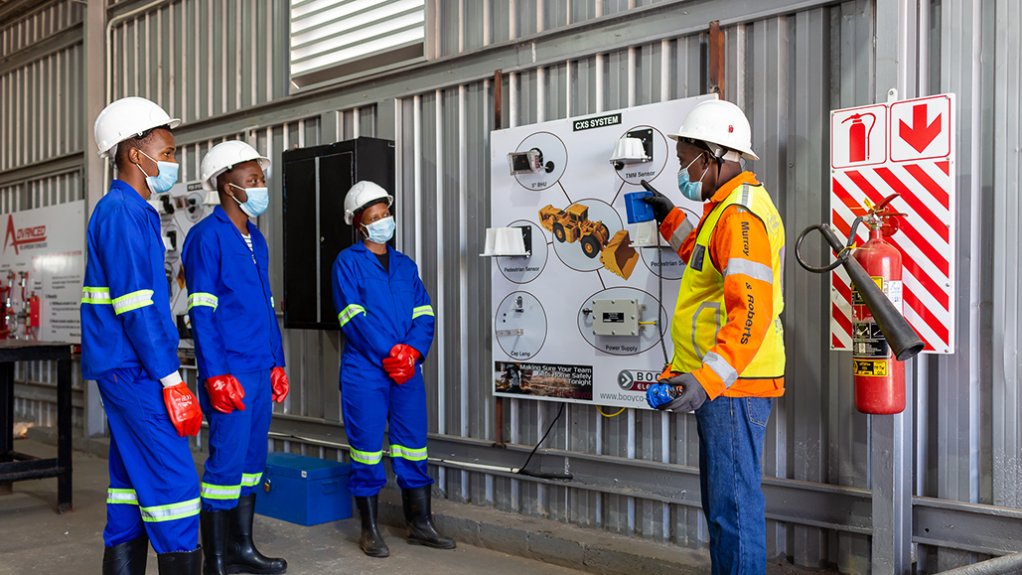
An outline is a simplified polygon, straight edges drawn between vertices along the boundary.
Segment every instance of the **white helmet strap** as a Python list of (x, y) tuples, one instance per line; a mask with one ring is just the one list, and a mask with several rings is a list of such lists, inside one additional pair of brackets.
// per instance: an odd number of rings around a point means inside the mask
[(702, 140), (697, 140), (685, 137), (685, 141), (691, 144), (704, 149), (709, 152), (711, 156), (719, 162), (726, 161), (739, 162), (742, 157), (741, 152), (729, 149), (714, 143)]

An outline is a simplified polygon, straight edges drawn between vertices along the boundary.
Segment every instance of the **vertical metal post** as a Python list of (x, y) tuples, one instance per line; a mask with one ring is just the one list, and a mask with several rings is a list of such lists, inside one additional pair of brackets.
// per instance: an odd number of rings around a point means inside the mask
[[(907, 575), (912, 572), (912, 482), (914, 442), (912, 385), (906, 384), (906, 412), (891, 416), (870, 416), (870, 477), (873, 494), (872, 501), (873, 530), (871, 560), (871, 572)], [(900, 99), (913, 97), (916, 91), (917, 31), (916, 0), (877, 0), (875, 8), (875, 101), (882, 102), (892, 97)], [(906, 382), (913, 382), (914, 366), (911, 361), (906, 367)]]
[(70, 359), (62, 359), (57, 362), (58, 432), (58, 465), (63, 469), (58, 477), (58, 511), (62, 513), (72, 509), (72, 479), (73, 475), (72, 438), (72, 372)]
[[(0, 462), (7, 462), (13, 459), (14, 392), (14, 363), (10, 362), (0, 363)], [(12, 483), (0, 483), (0, 494), (10, 493), (12, 489)]]
[(871, 570), (876, 573), (908, 574), (912, 573), (911, 524), (912, 466), (911, 458), (914, 438), (911, 425), (913, 406), (911, 399), (912, 386), (908, 385), (906, 391), (907, 409), (903, 414), (871, 416), (871, 470), (873, 531), (871, 561)]
[[(502, 113), (503, 109), (502, 94), (502, 82), (503, 78), (501, 69), (494, 72), (493, 84), (494, 96), (494, 129), (502, 129)], [(504, 402), (502, 396), (495, 398), (495, 443), (499, 446), (505, 446), (504, 431)]]
[(716, 20), (709, 23), (709, 27), (708, 31), (709, 35), (708, 45), (709, 51), (709, 63), (710, 91), (717, 93), (720, 99), (725, 99), (725, 79), (726, 75), (725, 62), (725, 54), (726, 50), (724, 34), (720, 28), (719, 21)]
[[(105, 80), (112, 71), (103, 68), (106, 61), (105, 48), (106, 2), (88, 2), (85, 9), (83, 46), (84, 54), (82, 61), (85, 69), (82, 74), (84, 99), (84, 109), (87, 126), (91, 127), (102, 108), (107, 104), (105, 100)], [(84, 147), (84, 178), (81, 184), (85, 188), (86, 208), (84, 217), (88, 218), (98, 202), (104, 195), (105, 173), (104, 161), (95, 153), (91, 138), (87, 137)], [(87, 437), (104, 434), (104, 426), (103, 409), (97, 385), (94, 381), (85, 381), (84, 434)], [(91, 135), (91, 129), (85, 132)]]

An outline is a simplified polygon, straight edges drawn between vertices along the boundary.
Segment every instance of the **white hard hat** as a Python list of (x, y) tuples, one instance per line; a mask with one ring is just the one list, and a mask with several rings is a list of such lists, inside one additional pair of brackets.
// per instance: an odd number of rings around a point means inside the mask
[(389, 208), (393, 203), (393, 197), (382, 187), (370, 181), (359, 181), (352, 186), (347, 193), (344, 200), (344, 216), (346, 224), (351, 225), (354, 219), (356, 213), (370, 204), (385, 198)]
[(203, 189), (210, 191), (218, 190), (216, 180), (219, 175), (239, 164), (250, 161), (257, 161), (264, 172), (264, 176), (270, 165), (270, 160), (248, 144), (238, 140), (233, 140), (220, 143), (209, 150), (203, 158), (200, 167), (200, 176)]
[[(712, 150), (718, 157), (730, 160), (739, 160), (738, 155), (749, 160), (759, 160), (758, 156), (752, 149), (750, 124), (742, 110), (733, 103), (722, 100), (709, 100), (701, 103), (691, 110), (676, 134), (668, 134), (672, 140), (689, 139), (704, 142), (723, 149)], [(738, 154), (727, 154), (728, 151), (738, 152)]]
[(180, 120), (169, 115), (162, 107), (147, 99), (139, 97), (125, 97), (111, 103), (100, 112), (94, 125), (94, 135), (99, 155), (107, 158), (120, 142), (136, 136), (154, 128), (167, 125), (172, 129), (180, 124)]

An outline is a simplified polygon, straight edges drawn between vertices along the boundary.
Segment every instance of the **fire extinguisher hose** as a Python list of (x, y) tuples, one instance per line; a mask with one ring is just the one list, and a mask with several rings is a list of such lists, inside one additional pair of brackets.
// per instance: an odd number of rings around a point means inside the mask
[[(860, 294), (898, 360), (905, 361), (917, 355), (924, 347), (924, 343), (908, 322), (876, 284), (858, 261), (854, 258), (848, 257), (856, 235), (855, 231), (862, 219), (857, 218), (851, 230), (849, 242), (843, 245), (828, 224), (824, 223), (807, 227), (796, 240), (796, 259), (803, 268), (814, 273), (823, 273), (832, 270), (841, 265)], [(828, 242), (833, 250), (839, 254), (838, 259), (826, 266), (813, 266), (804, 260), (800, 251), (801, 244), (807, 235), (817, 229)]]
[[(840, 241), (833, 232), (828, 224), (824, 223), (806, 227), (796, 240), (795, 250), (796, 259), (801, 266), (808, 271), (820, 274), (831, 271), (844, 264), (854, 246), (857, 230), (862, 221), (861, 215), (853, 221), (847, 244), (842, 245)], [(801, 254), (801, 247), (804, 240), (813, 230), (818, 230), (828, 241), (837, 255), (837, 259), (826, 266), (814, 266), (808, 263)]]

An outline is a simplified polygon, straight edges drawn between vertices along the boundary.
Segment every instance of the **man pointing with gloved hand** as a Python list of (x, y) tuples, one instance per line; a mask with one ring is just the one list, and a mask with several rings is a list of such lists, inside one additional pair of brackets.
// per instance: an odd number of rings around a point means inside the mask
[(662, 194), (647, 199), (660, 226), (661, 234), (687, 265), (682, 279), (672, 326), (675, 356), (658, 383), (646, 390), (650, 407), (682, 412), (695, 411), (700, 441), (700, 470), (702, 505), (709, 527), (713, 573), (766, 573), (765, 504), (760, 484), (762, 451), (773, 398), (783, 395), (785, 359), (782, 327), (779, 316), (783, 308), (781, 284), (784, 243), (784, 226), (771, 198), (754, 173), (742, 170), (741, 159), (758, 160), (751, 148), (751, 128), (743, 112), (732, 103), (717, 100), (700, 103), (689, 113), (678, 133), (669, 136), (677, 142), (677, 155), (682, 167), (678, 175), (678, 189), (688, 200), (705, 202), (703, 217), (694, 231), (681, 210)]

